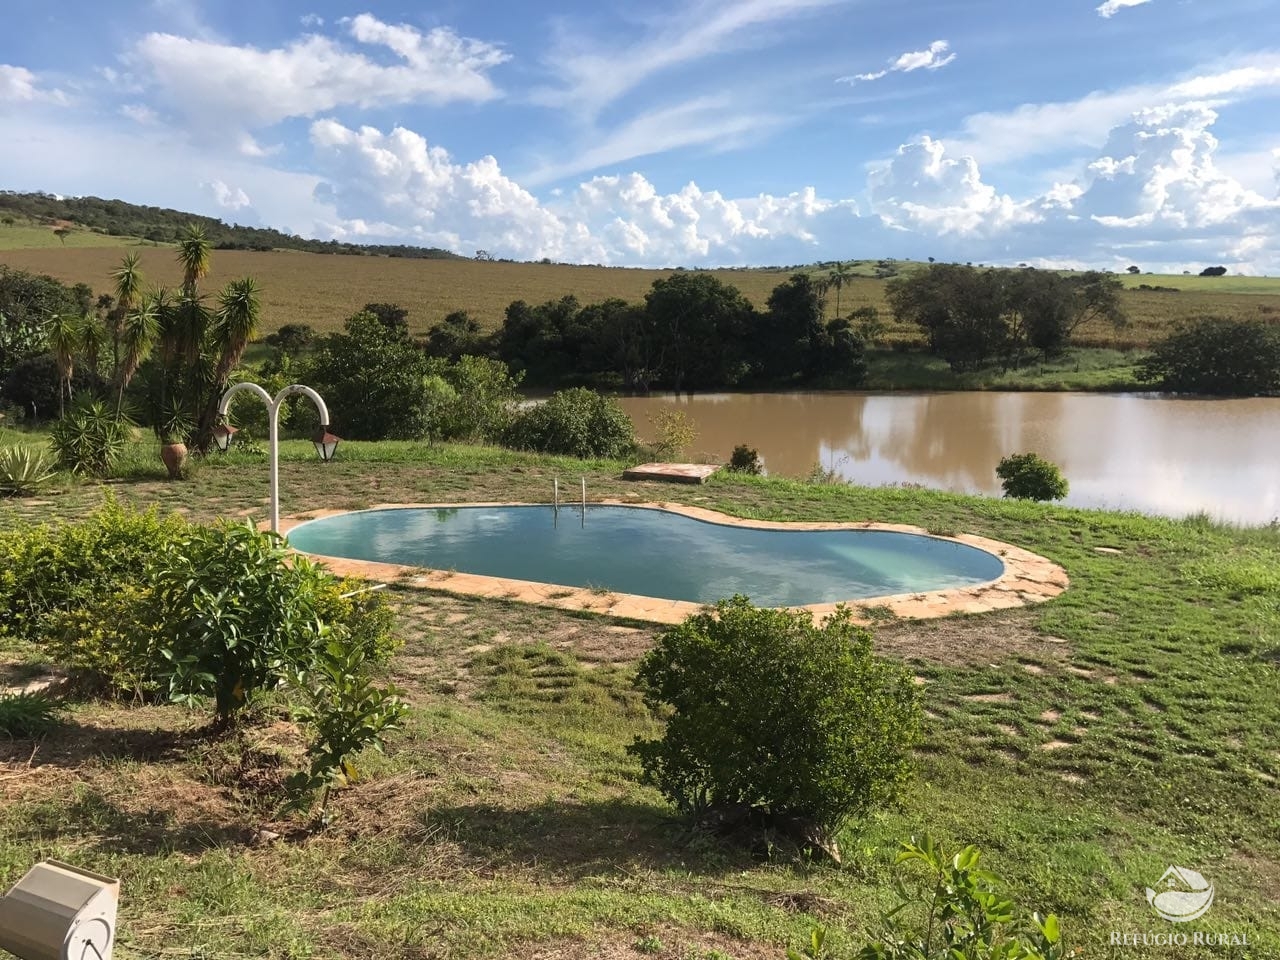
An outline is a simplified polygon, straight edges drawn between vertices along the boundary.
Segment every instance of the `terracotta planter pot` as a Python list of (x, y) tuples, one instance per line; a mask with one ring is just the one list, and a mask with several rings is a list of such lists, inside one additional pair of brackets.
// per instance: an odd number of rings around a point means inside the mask
[(167, 470), (170, 479), (182, 479), (182, 469), (187, 457), (187, 449), (184, 443), (169, 443), (161, 446), (161, 458)]

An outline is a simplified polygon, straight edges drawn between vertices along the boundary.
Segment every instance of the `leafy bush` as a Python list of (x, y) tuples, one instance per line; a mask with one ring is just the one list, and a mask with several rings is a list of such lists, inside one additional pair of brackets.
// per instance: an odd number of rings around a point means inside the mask
[(997, 477), (1002, 480), (1002, 487), (1006, 497), (1043, 501), (1062, 499), (1067, 495), (1069, 488), (1068, 482), (1056, 465), (1034, 453), (1009, 455), (1001, 460), (996, 470)]
[(59, 664), (77, 689), (108, 695), (124, 695), (139, 699), (153, 697), (160, 689), (165, 664), (160, 655), (164, 611), (157, 607), (154, 589), (149, 585), (125, 580), (114, 585), (103, 583), (101, 588), (85, 595), (76, 605), (51, 610), (41, 622), (41, 643), (46, 656)]
[(295, 355), (299, 353), (314, 341), (316, 334), (314, 328), (304, 323), (290, 323), (283, 325), (275, 332), (266, 336), (264, 342), (288, 355)]
[(143, 512), (122, 506), (109, 496), (100, 508), (78, 523), (55, 526), (22, 526), (0, 533), (0, 636), (9, 635), (37, 644), (47, 641), (50, 616), (97, 603), (96, 598), (118, 592), (124, 583), (147, 583), (150, 566), (159, 554), (186, 529), (187, 523), (175, 515), (162, 518), (155, 507)]
[(670, 460), (683, 455), (684, 450), (692, 444), (697, 436), (692, 420), (685, 411), (672, 409), (661, 409), (649, 415), (648, 419), (655, 432), (652, 444), (655, 456), (661, 460)]
[(504, 444), (515, 448), (562, 454), (583, 458), (622, 458), (635, 448), (635, 437), (631, 421), (616, 399), (605, 397), (585, 388), (573, 388), (556, 392), (547, 400), (522, 412), (504, 434)]
[(1001, 878), (979, 867), (981, 851), (969, 845), (949, 859), (927, 834), (920, 842), (903, 842), (895, 863), (922, 867), (923, 876), (910, 887), (901, 878), (895, 886), (900, 902), (883, 917), (884, 935), (859, 952), (859, 960), (1055, 960), (1067, 957), (1057, 916), (1024, 915), (1012, 901), (1000, 893)]
[(681, 812), (730, 824), (753, 818), (839, 857), (834, 837), (844, 824), (895, 798), (910, 773), (910, 749), (918, 740), (921, 711), (910, 672), (871, 653), (871, 634), (853, 624), (849, 610), (842, 608), (818, 626), (808, 613), (756, 608), (739, 595), (691, 617), (665, 632), (639, 665), (636, 682), (648, 707), (666, 722), (661, 739), (638, 740), (627, 749), (639, 759), (645, 774)]
[(245, 525), (191, 526), (169, 548), (155, 569), (155, 598), (168, 627), (160, 653), (165, 660), (171, 700), (190, 703), (200, 695), (214, 698), (215, 725), (224, 726), (258, 694), (283, 682), (297, 682), (313, 667), (328, 638), (328, 628), (320, 616), (320, 596), (330, 576), (306, 557), (291, 556), (282, 537)]
[(1154, 344), (1151, 355), (1138, 366), (1139, 379), (1158, 384), (1161, 389), (1176, 392), (1218, 395), (1259, 396), (1280, 395), (1280, 326), (1254, 321), (1213, 318), (1203, 318)]
[(61, 707), (59, 703), (41, 691), (0, 694), (0, 735), (15, 738), (32, 738), (40, 736), (56, 724)]
[(728, 466), (728, 471), (754, 475), (760, 475), (763, 468), (757, 450), (741, 443), (734, 448)]
[(521, 378), (513, 375), (505, 364), (500, 361), (478, 356), (463, 356), (454, 364), (436, 358), (430, 362), (430, 371), (442, 377), (455, 393), (455, 400), (439, 408), (442, 419), (440, 427), (442, 439), (496, 442), (512, 421), (519, 396), (517, 392)]
[(45, 451), (16, 445), (0, 448), (0, 496), (25, 496), (33, 493), (54, 475), (52, 460)]
[(398, 690), (392, 686), (377, 688), (368, 674), (365, 652), (360, 646), (336, 639), (325, 647), (303, 683), (310, 701), (297, 715), (312, 728), (313, 735), (307, 750), (310, 761), (309, 769), (295, 774), (289, 781), (290, 790), (303, 799), (323, 786), (325, 792), (322, 810), (327, 802), (329, 787), (335, 783), (354, 783), (360, 776), (350, 757), (365, 747), (382, 748), (384, 735), (400, 727), (406, 710)]
[(331, 579), (323, 584), (318, 597), (318, 612), (324, 623), (339, 624), (346, 630), (349, 645), (359, 650), (370, 663), (386, 664), (403, 643), (394, 633), (394, 614), (382, 591), (369, 590), (366, 582), (353, 578)]
[(88, 394), (78, 394), (64, 417), (55, 424), (51, 432), (51, 443), (61, 466), (81, 475), (99, 478), (109, 477), (130, 436), (130, 423), (103, 402)]

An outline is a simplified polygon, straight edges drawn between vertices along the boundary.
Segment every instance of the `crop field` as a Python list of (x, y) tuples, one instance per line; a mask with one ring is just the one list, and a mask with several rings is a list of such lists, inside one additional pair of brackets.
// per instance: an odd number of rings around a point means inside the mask
[[(411, 330), (420, 335), (453, 310), (467, 310), (486, 330), (500, 326), (506, 306), (517, 298), (536, 303), (572, 294), (584, 303), (615, 297), (640, 302), (655, 280), (670, 275), (669, 270), (548, 264), (406, 259), (315, 254), (293, 251), (260, 252), (217, 250), (204, 289), (213, 292), (231, 278), (252, 274), (263, 288), (263, 334), (289, 323), (307, 323), (322, 332), (340, 329), (343, 320), (368, 302), (393, 302), (409, 308)], [(1132, 324), (1120, 331), (1097, 325), (1080, 330), (1076, 341), (1087, 347), (1144, 347), (1180, 320), (1208, 314), (1280, 322), (1280, 278), (1125, 277), (1126, 285), (1178, 287), (1178, 292), (1130, 289), (1123, 296)], [(0, 264), (50, 275), (65, 282), (87, 282), (99, 293), (109, 288), (109, 275), (128, 251), (139, 251), (148, 282), (175, 286), (181, 277), (170, 247), (77, 231), (68, 237), (65, 247), (44, 227), (0, 226)], [(918, 336), (917, 329), (892, 323), (884, 297), (885, 281), (857, 274), (840, 292), (841, 313), (873, 305), (889, 320), (888, 339), (901, 340)], [(763, 308), (772, 289), (791, 275), (787, 270), (731, 269), (711, 272), (739, 289), (758, 307)], [(835, 315), (835, 291), (829, 295), (828, 314)]]

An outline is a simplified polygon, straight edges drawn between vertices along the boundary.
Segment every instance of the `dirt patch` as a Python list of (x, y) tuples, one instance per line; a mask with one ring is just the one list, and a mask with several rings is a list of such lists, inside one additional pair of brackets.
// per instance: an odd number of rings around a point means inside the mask
[(747, 942), (717, 934), (664, 926), (651, 932), (618, 931), (612, 937), (596, 940), (562, 940), (549, 943), (516, 945), (504, 956), (532, 960), (637, 960), (641, 958), (656, 958), (660, 960), (682, 960), (687, 957), (722, 957), (734, 960), (773, 960), (785, 953), (785, 948), (778, 945)]
[(975, 694), (962, 696), (962, 699), (972, 702), (989, 703), (1009, 703), (1013, 701), (1012, 695), (1005, 693), (990, 693), (986, 694)]
[(1013, 610), (987, 615), (957, 616), (925, 621), (902, 620), (872, 627), (878, 652), (908, 660), (918, 660), (956, 665), (983, 665), (1019, 657), (1040, 660), (1048, 657), (1065, 659), (1070, 646), (1059, 638), (1052, 638), (1053, 646), (1046, 648), (1046, 637), (1035, 626), (1040, 614), (1033, 610)]
[(1053, 709), (1047, 709), (1039, 715), (1039, 721), (1046, 723), (1055, 723), (1060, 719), (1061, 715), (1060, 711)]
[(1056, 751), (1073, 745), (1069, 742), (1060, 740), (1052, 740), (1040, 745), (1040, 750), (1048, 752)]

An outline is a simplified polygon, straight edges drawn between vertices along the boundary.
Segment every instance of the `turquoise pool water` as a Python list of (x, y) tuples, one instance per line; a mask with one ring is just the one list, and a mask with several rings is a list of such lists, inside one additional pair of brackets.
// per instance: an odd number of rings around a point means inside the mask
[(907, 533), (858, 530), (770, 530), (710, 523), (667, 511), (610, 505), (588, 505), (584, 517), (579, 507), (528, 506), (382, 509), (355, 512), (306, 522), (287, 534), (293, 548), (309, 553), (580, 587), (602, 587), (616, 592), (695, 602), (711, 602), (740, 593), (762, 606), (794, 606), (963, 587), (999, 578), (1004, 563), (992, 553), (960, 543)]

